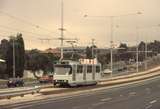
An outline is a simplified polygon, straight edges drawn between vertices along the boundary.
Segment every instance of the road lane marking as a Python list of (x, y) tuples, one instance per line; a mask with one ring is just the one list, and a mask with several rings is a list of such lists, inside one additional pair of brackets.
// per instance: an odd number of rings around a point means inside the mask
[(145, 107), (145, 109), (149, 109), (153, 106), (151, 105), (147, 105), (149, 106)]
[(123, 97), (123, 95), (120, 95), (120, 97)]
[(112, 98), (106, 98), (99, 100), (103, 102), (112, 100)]
[(136, 92), (131, 92), (130, 91), (129, 96), (135, 96), (136, 94)]
[(98, 106), (106, 103), (104, 102), (99, 102), (91, 105), (94, 106)]
[(153, 104), (157, 102), (157, 100), (154, 100), (149, 102), (151, 104)]

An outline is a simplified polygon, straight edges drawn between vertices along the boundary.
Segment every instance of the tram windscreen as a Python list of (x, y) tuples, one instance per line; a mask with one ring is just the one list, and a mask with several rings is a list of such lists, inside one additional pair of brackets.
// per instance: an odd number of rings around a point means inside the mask
[(69, 65), (55, 65), (54, 69), (54, 73), (57, 75), (62, 75), (71, 74), (72, 72), (72, 67)]

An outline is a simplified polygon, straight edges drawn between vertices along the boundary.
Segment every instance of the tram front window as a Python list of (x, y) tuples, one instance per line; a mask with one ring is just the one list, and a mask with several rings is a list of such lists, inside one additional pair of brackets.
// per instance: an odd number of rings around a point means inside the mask
[(54, 69), (54, 73), (57, 75), (62, 75), (71, 74), (72, 70), (71, 66), (69, 65), (55, 65)]

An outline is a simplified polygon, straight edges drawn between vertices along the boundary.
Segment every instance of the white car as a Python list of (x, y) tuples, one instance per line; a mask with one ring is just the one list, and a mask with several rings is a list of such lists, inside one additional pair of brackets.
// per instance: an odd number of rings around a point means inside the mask
[(113, 72), (109, 69), (106, 69), (102, 72), (105, 74), (111, 74)]

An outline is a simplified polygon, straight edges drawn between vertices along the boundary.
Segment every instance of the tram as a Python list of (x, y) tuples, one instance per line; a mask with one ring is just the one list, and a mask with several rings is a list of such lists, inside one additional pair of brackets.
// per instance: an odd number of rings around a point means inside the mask
[(53, 79), (54, 85), (68, 86), (72, 86), (72, 87), (76, 86), (91, 85), (96, 85), (98, 81), (101, 77), (101, 64), (96, 61), (98, 60), (94, 59), (81, 59), (78, 61), (64, 60), (54, 65), (54, 81)]

